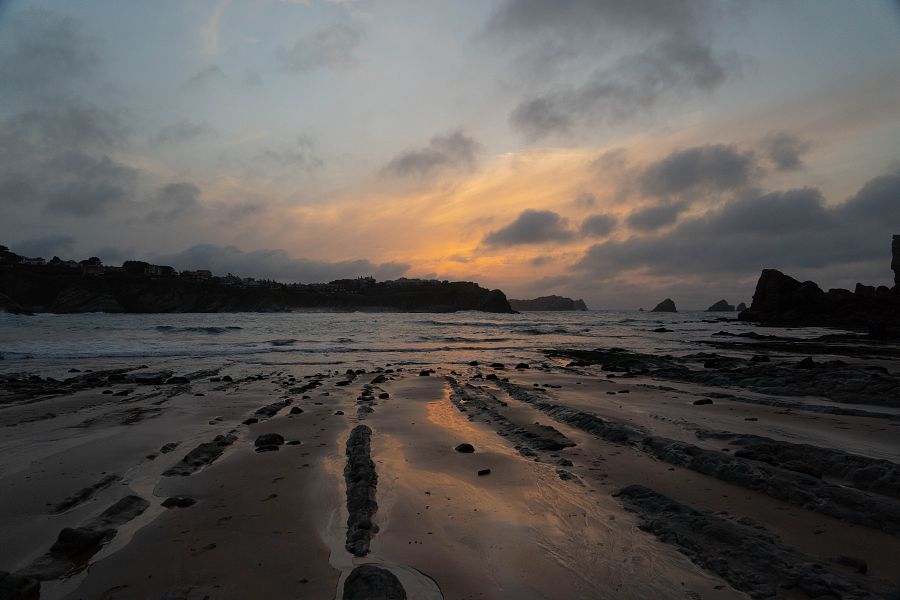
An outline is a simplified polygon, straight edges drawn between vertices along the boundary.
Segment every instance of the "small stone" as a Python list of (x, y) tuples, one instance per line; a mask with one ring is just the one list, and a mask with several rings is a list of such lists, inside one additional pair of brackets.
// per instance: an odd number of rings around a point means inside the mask
[(477, 472), (478, 477), (479, 476), (486, 476), (490, 474), (491, 474), (491, 469), (487, 468), (489, 469), (482, 469)]
[(196, 503), (195, 499), (189, 497), (179, 496), (176, 496), (168, 498), (162, 502), (162, 506), (166, 508), (186, 508), (191, 506)]
[(274, 433), (261, 434), (255, 439), (255, 447), (272, 446), (276, 446), (283, 445), (285, 442), (284, 438), (280, 434)]
[(708, 398), (702, 398), (697, 400), (693, 401), (693, 405), (707, 405), (714, 404), (712, 400)]
[(468, 443), (461, 443), (455, 447), (455, 450), (460, 453), (472, 453), (475, 451), (474, 446)]

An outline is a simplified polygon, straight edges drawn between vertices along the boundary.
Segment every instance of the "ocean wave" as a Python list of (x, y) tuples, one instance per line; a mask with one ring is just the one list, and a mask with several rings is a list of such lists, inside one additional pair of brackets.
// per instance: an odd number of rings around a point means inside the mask
[(157, 331), (164, 333), (203, 333), (216, 335), (225, 333), (229, 331), (241, 330), (244, 328), (237, 326), (197, 326), (179, 327), (168, 325), (160, 325), (153, 328)]

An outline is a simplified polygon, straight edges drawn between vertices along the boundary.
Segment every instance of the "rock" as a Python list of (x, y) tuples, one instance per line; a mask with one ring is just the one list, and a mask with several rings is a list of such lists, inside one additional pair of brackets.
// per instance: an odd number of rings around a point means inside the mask
[(255, 424), (259, 422), (259, 418), (252, 417), (243, 421), (244, 426), (245, 425), (250, 425)]
[(32, 577), (18, 575), (0, 570), (0, 599), (7, 600), (39, 600), (40, 594), (40, 581)]
[(477, 472), (478, 477), (479, 476), (486, 476), (490, 474), (491, 474), (491, 469), (487, 468), (486, 469), (482, 469)]
[(867, 561), (859, 558), (847, 556), (839, 556), (836, 560), (838, 563), (856, 570), (859, 574), (866, 574), (868, 569)]
[(796, 364), (796, 368), (801, 369), (807, 369), (814, 368), (816, 365), (815, 361), (810, 357), (806, 357)]
[(468, 443), (461, 443), (455, 447), (455, 450), (460, 453), (474, 453), (475, 451), (474, 446)]
[(505, 365), (503, 363), (495, 362), (490, 364), (490, 367), (496, 369), (505, 369)]
[(655, 333), (666, 333), (671, 332), (673, 331), (664, 327), (660, 327), (653, 330), (651, 330)]
[(202, 443), (192, 450), (178, 463), (169, 469), (163, 472), (163, 476), (187, 476), (204, 466), (210, 464), (220, 457), (224, 451), (224, 449), (232, 444), (237, 440), (236, 436), (229, 434), (224, 435), (217, 435), (212, 442)]
[(430, 369), (424, 369), (419, 372), (419, 376), (426, 376), (424, 377), (430, 376), (433, 371)]
[(284, 437), (276, 433), (266, 433), (268, 434), (263, 434), (257, 437), (254, 443), (256, 447), (267, 446), (279, 446), (285, 443)]
[(751, 357), (750, 362), (753, 363), (766, 363), (770, 362), (770, 357), (766, 355), (755, 355)]
[(130, 374), (127, 379), (133, 383), (140, 385), (159, 385), (164, 384), (167, 379), (169, 379), (172, 373), (168, 371), (164, 371), (160, 372), (143, 372)]
[(304, 412), (302, 408), (295, 406), (290, 409), (289, 414), (295, 415), (297, 414), (301, 414)]
[(891, 268), (894, 272), (894, 290), (896, 291), (900, 290), (900, 235), (893, 235), (892, 242), (892, 257)]
[(390, 398), (390, 394), (387, 392), (381, 392), (383, 393), (379, 393), (378, 398), (384, 400), (384, 399), (388, 399)]
[(701, 398), (701, 399), (694, 400), (692, 404), (700, 406), (701, 405), (708, 405), (713, 404), (712, 400), (708, 398)]
[(233, 378), (229, 375), (226, 375), (221, 377), (221, 381), (224, 382), (233, 382)]
[(530, 366), (526, 363), (518, 363), (515, 368), (515, 369), (519, 370), (523, 370), (530, 369)]
[(180, 376), (170, 377), (164, 382), (168, 385), (182, 385), (191, 383), (188, 378)]
[(478, 366), (479, 364), (480, 363), (476, 360), (475, 360), (468, 362), (468, 365), (471, 366)]
[(574, 300), (570, 298), (553, 295), (526, 300), (510, 299), (509, 302), (513, 310), (518, 311), (587, 311), (588, 309), (584, 301), (580, 299)]
[(183, 496), (176, 496), (168, 498), (161, 503), (162, 506), (166, 508), (186, 508), (191, 506), (196, 503), (196, 500), (192, 498)]
[(673, 313), (677, 311), (674, 301), (668, 298), (659, 303), (651, 312), (669, 312)]
[(746, 303), (742, 302), (740, 303), (739, 303), (735, 309), (738, 312), (742, 312), (747, 309)]
[(378, 478), (374, 463), (371, 458), (371, 441), (372, 429), (365, 425), (358, 425), (351, 432), (346, 445), (347, 462), (344, 469), (348, 517), (345, 547), (353, 556), (362, 557), (368, 554), (372, 536), (377, 532), (378, 528), (371, 520), (377, 510), (376, 493)]
[(333, 414), (336, 416), (340, 416), (344, 415), (344, 412), (341, 410), (336, 410)]
[(407, 595), (398, 578), (388, 570), (371, 564), (364, 564), (354, 568), (345, 581), (342, 596), (343, 600), (406, 600)]
[(723, 300), (718, 301), (712, 305), (707, 309), (706, 308), (707, 312), (731, 312), (735, 311), (735, 307), (729, 304), (726, 300), (722, 299)]
[(160, 449), (160, 453), (166, 454), (175, 450), (178, 446), (180, 442), (170, 442), (172, 443), (167, 443), (163, 445)]
[(572, 461), (568, 459), (564, 458), (561, 458), (556, 461), (557, 465), (566, 467), (570, 467), (574, 466)]

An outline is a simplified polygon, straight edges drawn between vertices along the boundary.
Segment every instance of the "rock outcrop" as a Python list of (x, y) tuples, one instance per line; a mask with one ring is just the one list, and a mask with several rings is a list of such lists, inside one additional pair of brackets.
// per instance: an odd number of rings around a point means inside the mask
[(585, 303), (582, 299), (574, 300), (570, 298), (553, 295), (548, 296), (544, 296), (533, 299), (510, 299), (509, 302), (513, 310), (520, 311), (587, 311), (588, 309)]
[(900, 291), (900, 235), (894, 235), (892, 239), (892, 257), (891, 268), (894, 272), (894, 291)]
[(746, 310), (747, 308), (746, 304), (744, 302), (740, 302), (735, 309), (738, 313), (739, 312)]
[(712, 305), (707, 309), (707, 312), (731, 312), (735, 311), (734, 305), (729, 304), (726, 300), (722, 299), (723, 300), (718, 301)]
[(660, 303), (650, 312), (677, 312), (677, 309), (673, 300), (667, 298)]
[(854, 291), (834, 288), (825, 293), (818, 285), (811, 281), (801, 282), (774, 269), (767, 269), (762, 272), (750, 307), (739, 314), (740, 320), (757, 322), (770, 325), (795, 326), (824, 326), (866, 331), (876, 337), (897, 337), (900, 333), (900, 294), (884, 286), (875, 287), (858, 284)]

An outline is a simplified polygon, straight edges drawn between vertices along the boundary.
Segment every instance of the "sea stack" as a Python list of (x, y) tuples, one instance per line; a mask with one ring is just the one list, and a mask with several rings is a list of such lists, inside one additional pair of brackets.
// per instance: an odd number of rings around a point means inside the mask
[(729, 304), (726, 300), (723, 299), (710, 306), (707, 310), (707, 312), (733, 312), (735, 309), (734, 305)]
[(739, 312), (741, 312), (747, 309), (746, 303), (742, 302), (738, 304), (735, 310)]
[(673, 313), (678, 311), (674, 302), (674, 301), (667, 297), (666, 299), (659, 303), (651, 312), (669, 312)]
[(892, 257), (891, 268), (894, 272), (894, 290), (900, 292), (900, 235), (894, 234), (892, 240)]

